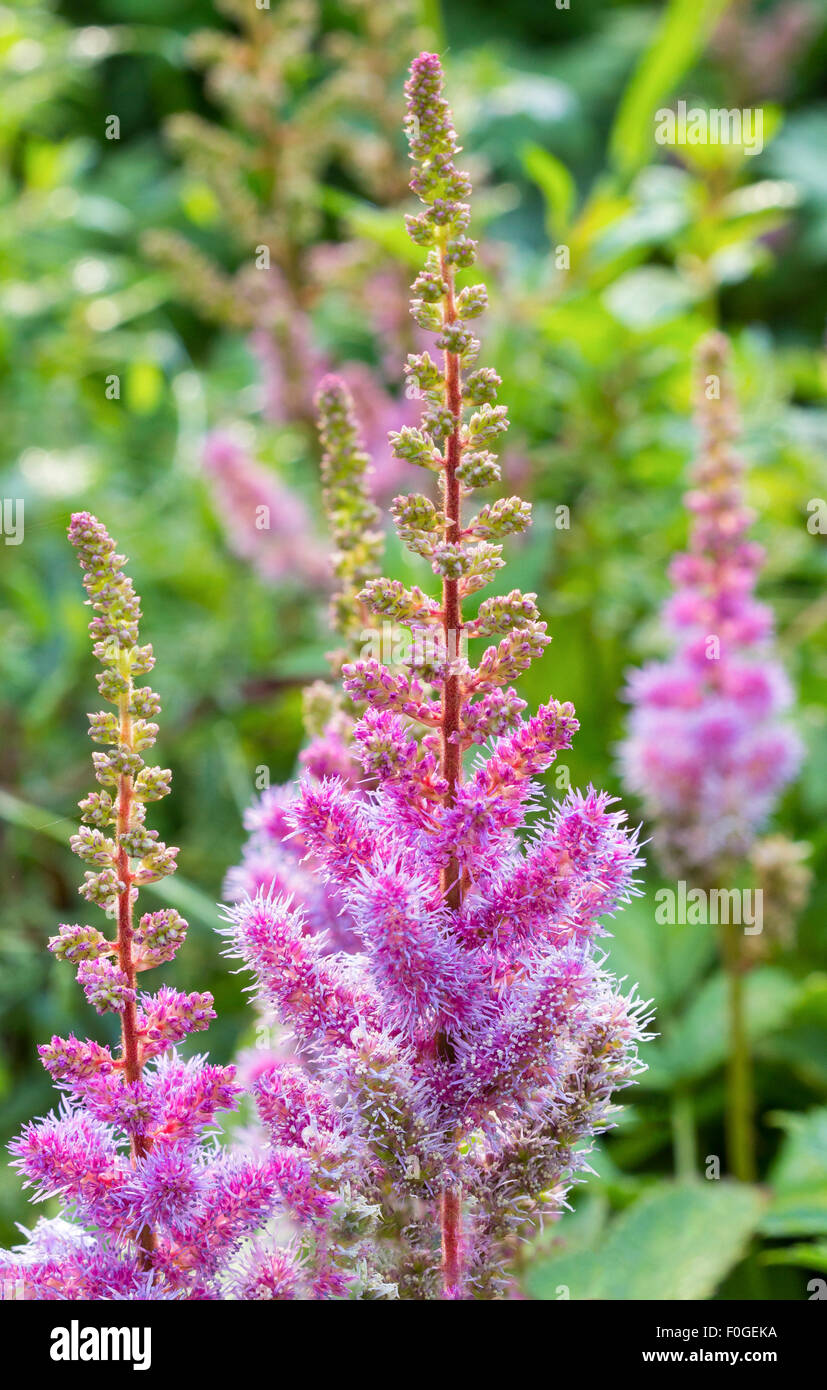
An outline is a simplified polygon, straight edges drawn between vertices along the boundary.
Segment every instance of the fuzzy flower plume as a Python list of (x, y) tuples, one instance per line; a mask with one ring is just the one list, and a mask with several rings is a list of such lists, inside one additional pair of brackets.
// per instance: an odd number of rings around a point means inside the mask
[[(146, 823), (147, 806), (169, 792), (170, 771), (147, 764), (143, 755), (155, 742), (160, 701), (153, 690), (135, 682), (155, 664), (151, 647), (138, 644), (139, 601), (112, 539), (97, 518), (82, 512), (73, 516), (68, 537), (77, 550), (93, 617), (89, 628), (101, 666), (99, 692), (115, 711), (90, 714), (90, 735), (107, 750), (92, 755), (100, 789), (81, 802), (82, 825), (71, 846), (88, 868), (79, 893), (113, 922), (113, 937), (91, 925), (62, 924), (49, 943), (55, 957), (72, 965), (92, 1007), (118, 1020), (120, 1044), (116, 1050), (96, 1042), (55, 1036), (39, 1049), (42, 1062), (64, 1095), (59, 1111), (28, 1125), (11, 1146), (15, 1163), (37, 1201), (58, 1197), (66, 1209), (60, 1217), (40, 1220), (24, 1244), (0, 1255), (1, 1278), (21, 1284), (27, 1299), (221, 1298), (230, 1295), (239, 1281), (234, 1262), (240, 1247), (276, 1212), (299, 1208), (298, 1220), (320, 1222), (332, 1199), (311, 1187), (290, 1153), (273, 1152), (260, 1159), (223, 1157), (212, 1137), (218, 1113), (235, 1107), (239, 1091), (232, 1067), (212, 1066), (201, 1057), (180, 1060), (174, 1046), (215, 1018), (211, 995), (163, 986), (154, 994), (138, 991), (138, 975), (174, 959), (188, 926), (176, 909), (164, 908), (135, 917), (140, 887), (174, 872), (177, 848), (166, 846)], [(265, 1286), (288, 1288), (287, 1265), (281, 1277), (262, 1275)]]
[[(433, 475), (435, 490), (394, 499), (392, 511), (401, 542), (422, 561), (422, 588), (371, 575), (349, 601), (394, 641), (343, 665), (343, 686), (357, 716), (351, 745), (363, 778), (307, 775), (296, 793), (265, 794), (254, 813), (255, 834), (289, 846), (278, 873), (241, 893), (226, 911), (228, 950), (252, 972), (255, 995), (293, 1036), (293, 1057), (256, 1082), (257, 1103), (275, 1152), (295, 1151), (320, 1185), (336, 1178), (347, 1192), (370, 1297), (491, 1299), (512, 1292), (511, 1261), (521, 1239), (560, 1207), (595, 1134), (611, 1125), (612, 1093), (633, 1081), (647, 1010), (604, 970), (600, 924), (636, 891), (637, 837), (605, 792), (573, 792), (530, 828), (527, 821), (542, 805), (541, 777), (571, 744), (578, 727), (572, 704), (551, 698), (530, 718), (513, 684), (550, 641), (532, 595), (513, 590), (484, 599), (472, 617), (464, 607), (502, 569), (505, 538), (530, 524), (530, 508), (516, 496), (470, 509), (471, 494), (500, 478), (497, 450), (508, 424), (495, 371), (475, 364), (480, 347), (469, 325), (485, 308), (486, 290), (464, 275), (476, 257), (469, 231), (469, 179), (455, 163), (459, 151), (437, 56), (424, 52), (413, 62), (406, 90), (414, 191), (424, 207), (408, 218), (408, 231), (425, 258), (413, 287), (412, 314), (436, 348), (408, 358), (407, 382), (424, 403), (421, 425), (391, 435), (395, 456)], [(365, 467), (346, 392), (327, 378), (317, 398), (327, 469)], [(292, 1271), (263, 1259), (242, 1275), (291, 1289)], [(341, 1273), (331, 1249), (332, 1273), (315, 1279), (311, 1296), (325, 1296)], [(327, 923), (337, 919), (348, 924), (349, 945), (338, 946)], [(492, 639), (475, 665), (468, 656), (468, 639)], [(318, 887), (309, 898), (301, 874), (310, 866)], [(346, 523), (357, 525), (358, 497)]]
[(708, 874), (713, 866), (745, 856), (781, 792), (797, 770), (801, 755), (799, 740), (783, 716), (792, 699), (789, 683), (773, 648), (772, 611), (754, 597), (764, 552), (747, 536), (752, 519), (743, 498), (743, 462), (734, 446), (739, 430), (731, 381), (730, 350), (726, 337), (716, 332), (702, 342), (698, 358), (697, 419), (700, 441), (691, 490), (684, 499), (692, 520), (688, 552), (675, 556), (670, 569), (673, 591), (662, 612), (672, 647), (671, 655), (631, 673), (626, 696), (632, 707), (627, 736), (620, 750), (626, 785), (642, 797), (664, 868), (676, 874)]

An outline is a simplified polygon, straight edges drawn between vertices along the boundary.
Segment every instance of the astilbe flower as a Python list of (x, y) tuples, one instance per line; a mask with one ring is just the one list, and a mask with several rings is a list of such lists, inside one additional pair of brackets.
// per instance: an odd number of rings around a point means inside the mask
[[(184, 993), (165, 985), (155, 995), (138, 991), (138, 974), (173, 959), (186, 934), (186, 921), (171, 907), (134, 917), (139, 888), (174, 871), (177, 849), (163, 844), (145, 822), (147, 804), (169, 792), (170, 771), (146, 764), (142, 753), (156, 741), (159, 696), (135, 682), (155, 664), (151, 646), (138, 645), (139, 602), (113, 542), (98, 519), (84, 512), (72, 517), (68, 536), (78, 552), (93, 617), (89, 627), (102, 668), (97, 686), (116, 712), (90, 714), (90, 736), (108, 750), (93, 755), (100, 788), (81, 802), (83, 824), (71, 845), (90, 867), (80, 892), (116, 923), (113, 940), (93, 926), (62, 924), (49, 944), (56, 957), (72, 964), (91, 1004), (101, 1013), (116, 1013), (120, 1024), (119, 1050), (93, 1041), (56, 1037), (39, 1049), (42, 1062), (64, 1095), (59, 1111), (29, 1125), (11, 1145), (15, 1165), (35, 1191), (34, 1201), (59, 1196), (64, 1212), (55, 1220), (40, 1220), (24, 1244), (0, 1255), (2, 1278), (22, 1283), (24, 1297), (37, 1299), (218, 1298), (243, 1290), (234, 1262), (246, 1240), (278, 1212), (289, 1210), (298, 1224), (312, 1229), (324, 1223), (334, 1198), (309, 1184), (306, 1169), (293, 1153), (274, 1149), (258, 1159), (219, 1150), (214, 1137), (216, 1115), (235, 1106), (240, 1090), (232, 1067), (212, 1066), (203, 1057), (179, 1058), (174, 1046), (215, 1017), (209, 993)], [(279, 1280), (274, 1266), (258, 1278), (274, 1297), (290, 1296), (287, 1264)]]
[(753, 517), (744, 502), (742, 480), (744, 465), (734, 446), (739, 427), (730, 376), (730, 351), (726, 337), (716, 332), (702, 342), (698, 358), (697, 419), (701, 442), (686, 505), (693, 519), (688, 552), (676, 556), (669, 569), (674, 591), (663, 609), (663, 621), (672, 643), (671, 655), (631, 673), (626, 696), (633, 707), (621, 756), (626, 785), (641, 796), (666, 871), (714, 880), (716, 867), (745, 857), (786, 783), (794, 776), (801, 754), (798, 737), (783, 717), (791, 701), (790, 685), (773, 648), (773, 616), (769, 607), (754, 598), (764, 552), (747, 535)]
[(308, 509), (297, 493), (251, 458), (243, 445), (230, 434), (217, 430), (207, 436), (204, 447), (203, 466), (215, 498), (217, 510), (234, 553), (248, 562), (267, 583), (300, 582), (311, 588), (322, 589), (330, 576), (327, 557), (313, 529)]
[[(399, 496), (392, 507), (400, 537), (442, 583), (439, 597), (380, 577), (368, 580), (357, 599), (381, 621), (389, 618), (414, 632), (409, 656), (393, 668), (373, 658), (344, 665), (344, 688), (362, 714), (353, 733), (365, 780), (359, 787), (340, 777), (306, 778), (292, 804), (283, 793), (256, 813), (280, 833), (285, 825), (351, 926), (359, 949), (337, 951), (285, 878), (227, 908), (228, 949), (251, 969), (255, 996), (292, 1030), (297, 1060), (259, 1086), (259, 1107), (277, 1143), (298, 1145), (319, 1180), (336, 1169), (373, 1216), (360, 1247), (372, 1287), (408, 1298), (493, 1297), (507, 1291), (514, 1244), (559, 1208), (595, 1133), (611, 1124), (611, 1094), (634, 1078), (645, 1009), (604, 970), (599, 921), (635, 892), (638, 843), (609, 796), (593, 789), (572, 793), (521, 842), (528, 815), (541, 801), (539, 778), (570, 744), (578, 726), (572, 705), (551, 699), (529, 718), (511, 684), (549, 641), (532, 596), (515, 591), (485, 600), (473, 618), (463, 612), (465, 601), (494, 578), (502, 565), (502, 540), (530, 523), (527, 504), (510, 497), (465, 518), (463, 501), (499, 476), (495, 447), (508, 425), (495, 371), (474, 366), (479, 346), (467, 324), (485, 305), (481, 285), (457, 286), (457, 274), (474, 261), (475, 244), (469, 237), (468, 178), (454, 164), (458, 149), (437, 56), (424, 52), (413, 62), (407, 87), (409, 141), (416, 168), (410, 185), (425, 205), (407, 224), (427, 260), (414, 285), (413, 316), (436, 339), (437, 359), (424, 352), (409, 358), (407, 372), (425, 402), (422, 428), (399, 431), (391, 440), (396, 454), (437, 475), (440, 497)], [(318, 396), (322, 440), (351, 439), (347, 393), (328, 379)], [(466, 656), (465, 637), (496, 638), (475, 667)]]

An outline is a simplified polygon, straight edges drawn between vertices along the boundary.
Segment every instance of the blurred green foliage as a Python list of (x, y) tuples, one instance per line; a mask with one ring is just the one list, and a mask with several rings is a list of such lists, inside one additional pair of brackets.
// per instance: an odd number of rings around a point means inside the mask
[[(791, 6), (676, 0), (662, 7), (580, 0), (568, 10), (534, 4), (429, 0), (418, 9), (424, 29), (445, 45), (458, 127), (482, 194), (492, 309), (485, 322), (486, 360), (497, 363), (513, 422), (511, 489), (532, 497), (536, 524), (506, 570), (507, 585), (537, 590), (554, 645), (523, 683), (532, 704), (553, 694), (575, 702), (582, 727), (568, 764), (572, 783), (620, 787), (612, 758), (624, 715), (617, 696), (626, 667), (658, 649), (657, 608), (666, 591), (665, 564), (687, 534), (680, 500), (693, 445), (689, 393), (690, 354), (702, 331), (716, 321), (733, 336), (757, 536), (769, 551), (763, 593), (774, 605), (809, 755), (774, 824), (810, 847), (816, 882), (792, 944), (750, 974), (747, 1011), (757, 1070), (761, 1188), (703, 1180), (708, 1156), (723, 1154), (724, 1003), (713, 942), (697, 928), (656, 926), (651, 902), (658, 876), (614, 924), (611, 963), (657, 1001), (659, 1038), (647, 1048), (648, 1071), (592, 1163), (597, 1173), (527, 1259), (526, 1288), (533, 1297), (754, 1297), (807, 1298), (806, 1282), (827, 1265), (827, 971), (823, 931), (827, 842), (824, 537), (808, 531), (809, 502), (826, 495), (827, 373), (823, 349), (827, 247), (827, 96), (818, 86), (827, 44), (827, 17), (813, 2), (793, 43), (784, 27)], [(204, 0), (98, 0), (50, 5), (26, 1), (0, 11), (0, 64), (6, 95), (0, 119), (0, 417), (3, 423), (3, 498), (25, 499), (25, 543), (0, 547), (0, 855), (0, 990), (2, 1138), (53, 1102), (34, 1047), (54, 1031), (105, 1036), (109, 1024), (90, 1015), (69, 973), (53, 968), (44, 943), (59, 921), (76, 919), (78, 868), (64, 845), (76, 803), (92, 782), (83, 714), (95, 696), (80, 582), (64, 533), (71, 509), (96, 511), (130, 558), (163, 703), (158, 756), (173, 769), (173, 794), (158, 812), (160, 836), (181, 846), (180, 877), (194, 930), (169, 978), (217, 995), (209, 1050), (226, 1061), (251, 1025), (239, 983), (222, 962), (210, 912), (243, 840), (241, 816), (260, 766), (277, 782), (291, 776), (301, 739), (300, 686), (326, 673), (324, 601), (295, 584), (272, 590), (231, 554), (199, 467), (205, 428), (229, 415), (254, 427), (267, 464), (318, 511), (317, 461), (306, 427), (262, 425), (255, 364), (242, 333), (202, 320), (143, 251), (147, 233), (166, 226), (201, 242), (230, 270), (239, 251), (206, 185), (193, 180), (162, 131), (180, 111), (222, 121), (184, 42), (195, 29), (231, 25)], [(402, 248), (400, 211), (367, 196), (336, 154), (318, 172), (319, 240), (359, 239), (377, 262)], [(764, 106), (766, 148), (754, 158), (732, 147), (658, 148), (653, 112), (680, 96), (695, 104)], [(318, 307), (318, 330), (332, 356), (352, 351), (352, 302), (334, 298)], [(0, 1236), (28, 1214), (18, 1180), (0, 1169)], [(351, 22), (333, 0), (320, 6), (322, 29)], [(405, 578), (402, 552), (389, 543), (391, 571)], [(313, 48), (302, 72), (312, 86), (320, 67)], [(104, 138), (112, 113), (122, 122), (119, 141)]]

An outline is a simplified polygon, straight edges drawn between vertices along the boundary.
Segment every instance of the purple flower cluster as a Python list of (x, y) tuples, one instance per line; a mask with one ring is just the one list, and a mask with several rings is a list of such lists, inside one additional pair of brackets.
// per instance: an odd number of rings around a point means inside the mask
[(679, 873), (707, 875), (714, 866), (745, 856), (785, 784), (793, 777), (801, 757), (800, 741), (782, 716), (792, 699), (788, 680), (773, 650), (773, 617), (770, 608), (756, 600), (754, 591), (764, 552), (747, 537), (752, 518), (742, 496), (743, 462), (733, 446), (739, 431), (730, 376), (730, 350), (726, 337), (716, 332), (704, 340), (699, 351), (697, 409), (700, 447), (691, 490), (684, 500), (692, 518), (689, 551), (675, 557), (669, 570), (674, 590), (662, 613), (672, 644), (672, 655), (631, 673), (626, 696), (632, 706), (627, 737), (620, 750), (626, 785), (642, 797), (664, 868)]
[[(440, 494), (397, 497), (392, 509), (400, 539), (440, 581), (440, 597), (377, 576), (355, 596), (364, 614), (413, 633), (408, 655), (392, 666), (371, 657), (343, 665), (344, 689), (358, 715), (347, 745), (363, 776), (307, 776), (296, 792), (266, 792), (250, 819), (253, 836), (227, 917), (228, 950), (252, 971), (254, 995), (292, 1034), (295, 1062), (279, 1064), (256, 1081), (258, 1108), (275, 1141), (294, 1145), (321, 1185), (336, 1170), (364, 1218), (360, 1250), (371, 1286), (408, 1298), (486, 1298), (508, 1292), (510, 1261), (522, 1236), (558, 1210), (594, 1135), (611, 1123), (611, 1093), (629, 1083), (639, 1068), (635, 1046), (645, 1034), (645, 1005), (622, 993), (602, 962), (600, 921), (636, 892), (637, 838), (605, 792), (572, 793), (531, 829), (527, 818), (541, 803), (540, 779), (579, 728), (572, 705), (551, 699), (530, 718), (512, 683), (549, 642), (532, 596), (515, 591), (486, 599), (471, 619), (462, 606), (503, 567), (501, 540), (529, 525), (530, 509), (518, 498), (501, 499), (468, 518), (464, 505), (474, 490), (499, 480), (496, 446), (508, 425), (495, 371), (474, 366), (479, 346), (467, 325), (486, 305), (482, 285), (458, 286), (456, 274), (473, 263), (466, 176), (453, 163), (458, 150), (437, 56), (424, 53), (414, 61), (407, 86), (409, 139), (416, 168), (411, 184), (426, 210), (407, 219), (411, 237), (428, 254), (413, 287), (412, 315), (439, 350), (410, 356), (406, 376), (424, 404), (421, 425), (391, 435), (395, 455), (436, 475)], [(345, 385), (328, 378), (317, 398), (328, 470), (359, 452)], [(495, 638), (475, 666), (468, 658), (466, 638)], [(338, 948), (327, 926), (338, 912), (352, 940)], [(257, 890), (255, 880), (255, 851), (263, 855)]]

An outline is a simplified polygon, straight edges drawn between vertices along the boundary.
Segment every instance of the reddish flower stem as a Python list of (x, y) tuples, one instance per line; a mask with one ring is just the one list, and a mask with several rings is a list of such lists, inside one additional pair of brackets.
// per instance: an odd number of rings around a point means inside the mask
[[(446, 350), (444, 354), (445, 400), (455, 422), (445, 448), (443, 478), (444, 539), (455, 544), (461, 537), (461, 487), (457, 472), (461, 455), (462, 392), (459, 356)], [(445, 802), (452, 805), (462, 777), (461, 747), (459, 739), (462, 684), (458, 674), (451, 674), (443, 685), (441, 710), (441, 772), (447, 784)], [(443, 1284), (446, 1296), (459, 1288), (461, 1281), (461, 1187), (455, 1183), (442, 1193), (440, 1207)], [(450, 661), (459, 657), (462, 626), (462, 613), (458, 579), (444, 578), (443, 583), (443, 622), (446, 658)], [(447, 905), (454, 910), (461, 908), (463, 893), (462, 878), (457, 861), (452, 858), (442, 871), (442, 890)], [(441, 261), (442, 277), (448, 288), (443, 304), (443, 325), (456, 321), (453, 271), (443, 255)], [(450, 1042), (442, 1032), (437, 1039), (438, 1052), (448, 1057), (453, 1056)]]
[[(446, 389), (446, 402), (455, 422), (445, 448), (443, 479), (443, 505), (445, 516), (444, 539), (455, 544), (461, 537), (461, 487), (456, 471), (459, 465), (461, 451), (460, 436), (462, 401), (460, 367), (458, 354), (444, 351), (444, 366)], [(461, 749), (458, 737), (462, 694), (460, 676), (451, 674), (444, 684), (442, 696), (441, 725), (441, 758), (442, 774), (448, 784), (446, 802), (452, 804), (462, 776)], [(443, 582), (443, 622), (446, 656), (450, 661), (459, 656), (462, 625), (462, 615), (458, 580), (445, 578)], [(453, 860), (443, 872), (443, 889), (448, 906), (458, 910), (462, 899), (462, 886), (457, 864)], [(444, 303), (443, 322), (450, 325), (456, 318), (454, 297), (453, 270), (442, 257), (442, 276), (448, 288)]]
[(444, 1191), (441, 1196), (442, 1265), (444, 1292), (447, 1297), (460, 1293), (462, 1274), (461, 1229), (461, 1191), (459, 1185)]
[[(119, 965), (132, 991), (136, 986), (136, 972), (133, 954), (133, 920), (132, 883), (127, 852), (119, 841), (129, 827), (133, 795), (132, 777), (122, 774), (119, 779), (117, 812), (118, 876), (124, 887), (118, 898), (118, 918), (117, 949)], [(123, 1076), (128, 1084), (141, 1080), (142, 1064), (136, 1019), (136, 1002), (129, 1000), (121, 1012), (121, 1031)], [(121, 702), (120, 721), (120, 745), (132, 748), (132, 722), (128, 710), (129, 695)], [(144, 1269), (150, 1266), (150, 1253), (155, 1247), (155, 1237), (150, 1227), (146, 1226), (139, 1233), (137, 1239), (142, 1251), (141, 1262)], [(143, 1136), (132, 1132), (130, 1146), (133, 1166), (149, 1152), (152, 1143)]]

